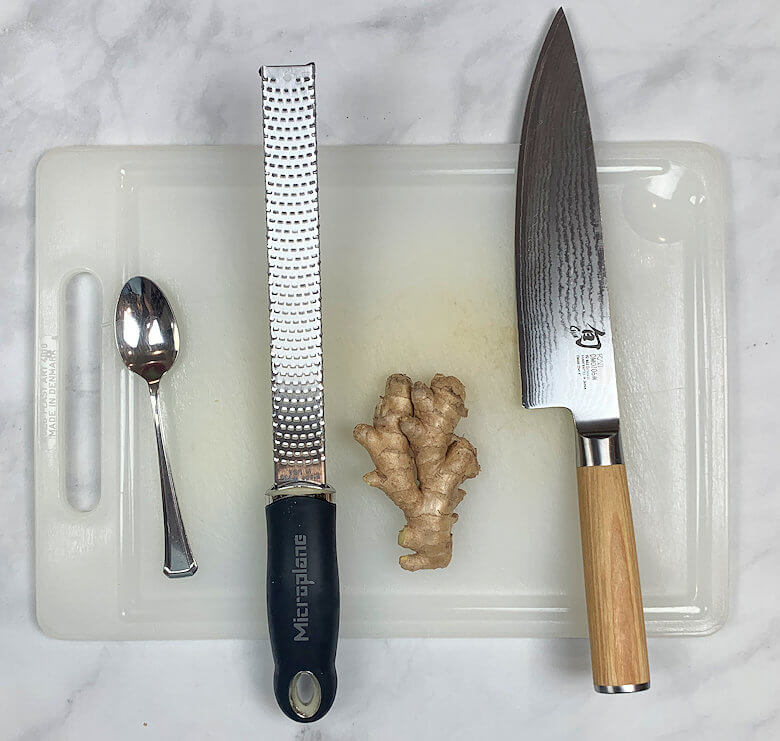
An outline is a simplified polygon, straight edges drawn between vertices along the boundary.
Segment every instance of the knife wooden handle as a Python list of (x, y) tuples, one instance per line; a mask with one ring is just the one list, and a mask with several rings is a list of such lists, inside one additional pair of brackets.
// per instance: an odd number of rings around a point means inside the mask
[(620, 464), (601, 466), (584, 466), (577, 469), (582, 543), (591, 657), (594, 686), (598, 692), (609, 693), (632, 692), (647, 689), (650, 681), (645, 629), (634, 533), (625, 466)]

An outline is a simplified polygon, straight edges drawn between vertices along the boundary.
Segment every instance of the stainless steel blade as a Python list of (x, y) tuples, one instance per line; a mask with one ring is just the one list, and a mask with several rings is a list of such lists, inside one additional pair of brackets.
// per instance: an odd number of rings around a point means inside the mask
[(520, 351), (524, 405), (529, 408), (557, 406), (570, 408), (581, 433), (617, 431), (619, 414), (594, 151), (585, 95), (572, 38), (563, 11), (559, 11), (546, 37), (534, 73), (526, 107), (518, 167), (518, 189), (516, 219), (516, 270)]
[(273, 426), (273, 448), (276, 484), (303, 482), (325, 485), (325, 456), (318, 185), (314, 64), (298, 66), (263, 67), (261, 71), (267, 238), (269, 276), (271, 379)]

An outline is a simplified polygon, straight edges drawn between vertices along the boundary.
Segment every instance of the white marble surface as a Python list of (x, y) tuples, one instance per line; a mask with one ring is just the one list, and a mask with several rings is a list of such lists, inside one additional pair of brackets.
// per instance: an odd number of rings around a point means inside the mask
[(32, 545), (32, 381), (34, 166), (45, 149), (64, 144), (244, 143), (258, 141), (257, 68), (260, 63), (318, 62), (320, 137), (326, 143), (514, 142), (531, 67), (554, 8), (549, 2), (509, 0), (270, 2), (251, 0), (191, 3), (79, 0), (5, 0), (0, 7), (0, 195), (0, 254), (5, 270), (0, 306), (0, 436), (0, 739), (235, 738), (298, 739), (647, 738), (770, 739), (780, 737), (780, 695), (776, 680), (780, 663), (780, 511), (776, 389), (780, 212), (780, 6), (773, 0), (714, 3), (710, 0), (572, 0), (567, 6), (586, 77), (596, 139), (694, 139), (717, 146), (727, 158), (732, 195), (729, 250), (732, 605), (727, 627), (708, 639), (652, 639), (653, 690), (624, 698), (603, 698), (590, 691), (585, 641), (521, 640), (343, 641), (339, 651), (340, 695), (327, 719), (301, 728), (283, 718), (272, 703), (268, 642), (70, 643), (47, 639), (35, 623)]

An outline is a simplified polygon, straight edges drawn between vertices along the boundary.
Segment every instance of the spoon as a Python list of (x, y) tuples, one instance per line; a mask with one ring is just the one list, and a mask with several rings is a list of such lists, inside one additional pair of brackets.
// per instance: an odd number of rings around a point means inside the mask
[(166, 454), (162, 431), (159, 398), (160, 379), (172, 366), (178, 354), (179, 334), (173, 311), (159, 287), (148, 278), (137, 276), (127, 281), (121, 292), (117, 303), (115, 324), (117, 347), (125, 365), (148, 383), (155, 425), (162, 493), (165, 539), (165, 560), (163, 573), (170, 578), (192, 576), (198, 568), (191, 552), (185, 531)]

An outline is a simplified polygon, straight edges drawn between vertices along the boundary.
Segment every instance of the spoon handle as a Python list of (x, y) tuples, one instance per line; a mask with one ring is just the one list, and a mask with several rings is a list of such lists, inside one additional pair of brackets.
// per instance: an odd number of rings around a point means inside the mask
[(163, 572), (167, 577), (172, 578), (191, 576), (197, 571), (198, 566), (192, 555), (181, 516), (171, 472), (168, 464), (162, 430), (159, 397), (159, 381), (149, 383), (149, 388), (155, 426), (162, 494), (163, 512), (165, 536), (165, 560)]

